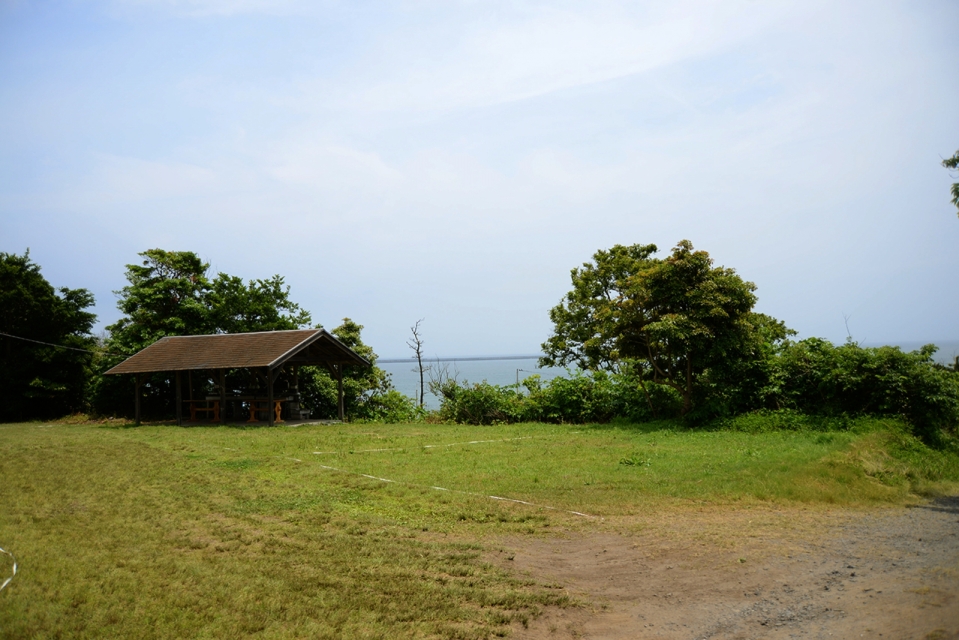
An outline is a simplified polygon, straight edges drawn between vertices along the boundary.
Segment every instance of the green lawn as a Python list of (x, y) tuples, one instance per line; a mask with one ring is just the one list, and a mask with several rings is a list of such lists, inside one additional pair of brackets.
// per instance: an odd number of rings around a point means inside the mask
[[(561, 589), (528, 581), (483, 561), (483, 541), (506, 534), (547, 535), (556, 530), (622, 530), (645, 514), (690, 508), (706, 503), (734, 508), (760, 504), (864, 506), (912, 501), (916, 494), (956, 490), (958, 457), (929, 450), (882, 421), (866, 421), (850, 432), (780, 432), (751, 434), (726, 431), (685, 431), (667, 423), (627, 427), (524, 424), (487, 427), (375, 424), (271, 428), (142, 426), (137, 428), (51, 423), (0, 425), (0, 546), (15, 553), (20, 573), (0, 595), (1, 637), (216, 637), (311, 638), (486, 637), (507, 633), (510, 622), (527, 620), (547, 604), (570, 604)], [(9, 574), (9, 561), (1, 559), (0, 582)]]

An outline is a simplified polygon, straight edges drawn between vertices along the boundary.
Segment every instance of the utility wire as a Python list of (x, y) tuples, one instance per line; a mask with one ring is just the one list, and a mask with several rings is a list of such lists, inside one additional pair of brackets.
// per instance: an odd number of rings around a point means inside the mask
[(0, 332), (0, 336), (3, 336), (29, 342), (57, 348), (82, 352), (95, 354), (102, 353), (107, 355), (120, 356), (122, 355), (104, 351), (95, 351), (87, 349), (72, 347), (45, 342), (22, 337), (10, 334), (4, 332)]

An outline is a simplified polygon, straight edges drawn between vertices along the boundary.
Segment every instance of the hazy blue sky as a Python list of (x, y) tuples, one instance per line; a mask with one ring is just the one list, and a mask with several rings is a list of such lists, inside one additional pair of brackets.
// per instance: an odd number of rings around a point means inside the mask
[(113, 291), (124, 285), (124, 266), (147, 248), (196, 251), (217, 270), (249, 278), (284, 275), (295, 299), (329, 329), (347, 315), (366, 326), (365, 339), (383, 356), (404, 356), (409, 326), (420, 317), (428, 355), (534, 353), (551, 330), (547, 312), (569, 288), (569, 270), (611, 244), (656, 243), (664, 254), (683, 237), (758, 285), (759, 307), (806, 335), (843, 341), (846, 315), (854, 338), (866, 342), (959, 340), (959, 219), (949, 200), (950, 175), (939, 163), (959, 148), (959, 4), (953, 0), (919, 2), (433, 2), (361, 3), (236, 0), (126, 0), (39, 2), (0, 0), (0, 251), (21, 253), (27, 248), (54, 286), (85, 287), (95, 293), (101, 328), (118, 318)]

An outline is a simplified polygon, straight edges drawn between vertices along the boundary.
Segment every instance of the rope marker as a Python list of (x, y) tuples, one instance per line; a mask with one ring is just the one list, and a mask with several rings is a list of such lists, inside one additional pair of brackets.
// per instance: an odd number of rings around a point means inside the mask
[(13, 560), (13, 564), (12, 573), (0, 586), (0, 591), (2, 591), (13, 579), (16, 575), (17, 571), (17, 563), (16, 559), (13, 554), (8, 551), (4, 549), (0, 548), (0, 552), (9, 556)]
[[(548, 437), (546, 436), (525, 436), (523, 437), (510, 438), (495, 440), (481, 440), (443, 444), (438, 444), (424, 445), (412, 447), (370, 449), (366, 450), (351, 451), (350, 453), (370, 453), (379, 452), (402, 451), (412, 449), (425, 449), (466, 445), (486, 443), (493, 443), (520, 440), (530, 439), (538, 437)], [(314, 451), (313, 455), (335, 455), (342, 452), (333, 451)]]
[(591, 519), (597, 519), (597, 516), (575, 511), (545, 505), (541, 505), (522, 500), (473, 492), (401, 481), (345, 470), (325, 465), (320, 464), (319, 467), (329, 470), (358, 476), (387, 483), (393, 483), (426, 488), (441, 491), (486, 498), (493, 500), (508, 502), (549, 510), (567, 513)]

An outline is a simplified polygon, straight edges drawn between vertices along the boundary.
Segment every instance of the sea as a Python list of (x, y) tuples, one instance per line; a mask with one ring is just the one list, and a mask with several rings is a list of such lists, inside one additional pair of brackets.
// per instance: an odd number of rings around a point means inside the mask
[[(544, 382), (560, 376), (570, 376), (572, 371), (559, 367), (537, 367), (538, 355), (519, 355), (517, 356), (500, 356), (444, 358), (424, 361), (424, 367), (430, 367), (424, 375), (426, 388), (424, 402), (428, 409), (439, 409), (439, 398), (430, 393), (429, 386), (430, 376), (442, 375), (463, 382), (473, 383), (486, 382), (490, 384), (504, 386), (516, 384), (533, 375), (539, 375)], [(402, 393), (411, 397), (419, 397), (419, 371), (414, 358), (404, 360), (400, 359), (385, 359), (377, 361), (377, 365), (391, 375), (393, 386)]]
[[(446, 358), (436, 358), (423, 362), (432, 369), (424, 376), (426, 383), (425, 403), (428, 409), (439, 409), (439, 398), (429, 392), (430, 372), (434, 375), (440, 372), (461, 382), (477, 383), (482, 382), (503, 386), (514, 385), (532, 375), (539, 375), (544, 382), (557, 377), (574, 375), (575, 370), (558, 367), (537, 367), (538, 355), (506, 355), (502, 356), (466, 356)], [(409, 397), (419, 397), (419, 374), (414, 358), (385, 358), (378, 361), (377, 365), (391, 375), (394, 388)], [(931, 341), (940, 348), (933, 358), (942, 364), (951, 365), (959, 355), (959, 340)], [(905, 351), (917, 350), (927, 342), (903, 341), (891, 343)], [(878, 343), (862, 343), (864, 347), (883, 346)]]

